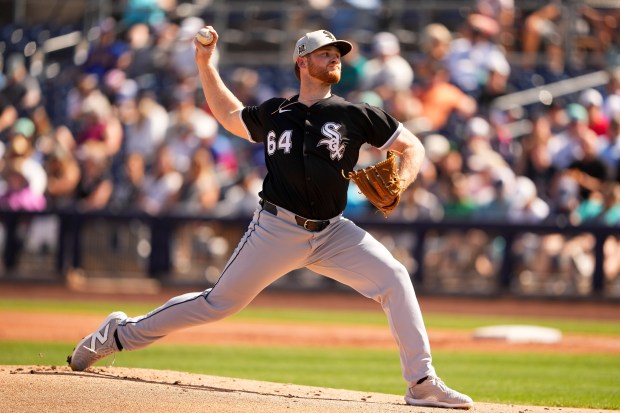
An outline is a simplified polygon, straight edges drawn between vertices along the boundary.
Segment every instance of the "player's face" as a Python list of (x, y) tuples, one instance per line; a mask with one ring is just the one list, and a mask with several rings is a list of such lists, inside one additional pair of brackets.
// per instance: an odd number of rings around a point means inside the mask
[(326, 46), (315, 51), (309, 55), (307, 59), (308, 71), (309, 75), (328, 84), (334, 84), (339, 82), (341, 77), (341, 59), (340, 52), (335, 46)]

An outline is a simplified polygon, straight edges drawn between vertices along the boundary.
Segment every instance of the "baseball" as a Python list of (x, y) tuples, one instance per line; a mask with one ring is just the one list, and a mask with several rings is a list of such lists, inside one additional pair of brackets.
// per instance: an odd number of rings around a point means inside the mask
[(205, 28), (201, 28), (196, 35), (197, 40), (202, 44), (206, 46), (207, 45), (211, 44), (213, 41), (213, 35), (211, 31), (209, 29)]

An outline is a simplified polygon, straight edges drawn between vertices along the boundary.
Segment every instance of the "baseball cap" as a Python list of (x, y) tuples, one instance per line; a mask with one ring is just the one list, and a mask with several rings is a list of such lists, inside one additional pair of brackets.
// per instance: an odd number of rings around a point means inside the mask
[(488, 121), (481, 117), (473, 117), (467, 121), (465, 128), (465, 135), (468, 137), (475, 136), (489, 138), (491, 134), (491, 127)]
[(592, 88), (584, 90), (580, 95), (579, 98), (579, 103), (583, 106), (587, 108), (593, 106), (601, 107), (603, 104), (603, 97), (601, 93), (595, 89)]
[(375, 53), (382, 55), (392, 55), (400, 53), (400, 43), (397, 37), (393, 33), (387, 32), (381, 32), (376, 34), (373, 38), (373, 49)]
[(36, 130), (36, 126), (31, 119), (23, 117), (17, 120), (13, 126), (13, 133), (20, 134), (27, 138), (31, 138), (34, 134)]
[(293, 54), (293, 61), (296, 62), (298, 57), (304, 56), (311, 53), (320, 48), (325, 46), (332, 45), (336, 47), (340, 50), (341, 56), (343, 56), (350, 52), (352, 48), (352, 44), (346, 41), (341, 40), (337, 40), (333, 34), (326, 30), (319, 30), (307, 33), (297, 41)]
[(581, 105), (577, 103), (571, 103), (566, 106), (566, 111), (568, 118), (572, 121), (576, 121), (587, 122), (589, 117), (587, 110)]

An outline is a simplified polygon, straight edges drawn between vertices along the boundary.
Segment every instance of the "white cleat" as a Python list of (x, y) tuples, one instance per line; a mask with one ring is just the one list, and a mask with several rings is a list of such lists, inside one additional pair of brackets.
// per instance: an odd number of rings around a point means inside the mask
[(405, 400), (407, 404), (417, 406), (438, 407), (447, 408), (469, 409), (473, 407), (473, 400), (468, 396), (452, 389), (445, 385), (441, 379), (435, 376), (429, 376), (420, 383), (409, 388), (405, 396)]
[(114, 312), (109, 315), (95, 331), (80, 341), (71, 355), (66, 359), (73, 371), (82, 371), (93, 365), (99, 360), (108, 356), (115, 352), (120, 351), (116, 343), (115, 334), (117, 327), (120, 323), (128, 318), (126, 314), (122, 312)]

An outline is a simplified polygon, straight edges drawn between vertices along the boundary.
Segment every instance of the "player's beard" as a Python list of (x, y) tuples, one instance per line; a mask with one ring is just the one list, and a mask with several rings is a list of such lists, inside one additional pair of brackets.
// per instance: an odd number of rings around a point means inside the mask
[(330, 84), (335, 84), (339, 82), (341, 78), (341, 73), (340, 69), (335, 67), (331, 70), (325, 67), (320, 67), (316, 65), (309, 59), (308, 62), (308, 73), (313, 77), (325, 83)]

